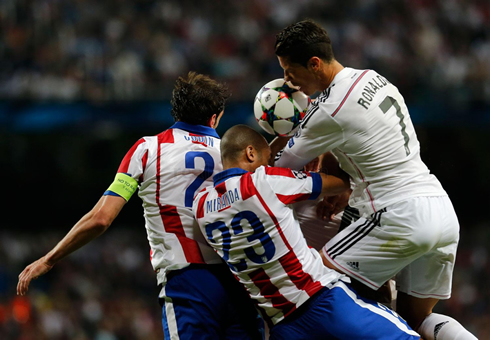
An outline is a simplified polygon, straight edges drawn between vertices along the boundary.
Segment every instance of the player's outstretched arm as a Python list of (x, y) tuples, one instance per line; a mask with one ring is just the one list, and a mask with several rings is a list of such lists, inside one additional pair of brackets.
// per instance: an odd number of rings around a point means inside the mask
[(326, 174), (324, 173), (320, 173), (322, 180), (322, 185), (321, 196), (334, 196), (342, 194), (346, 191), (350, 189), (350, 185), (348, 176)]
[(279, 136), (272, 140), (269, 145), (271, 149), (271, 156), (272, 154), (271, 160), (269, 164), (270, 166), (274, 166), (274, 161), (277, 154), (278, 153), (285, 148), (286, 145), (290, 138), (291, 137), (281, 137)]
[(51, 251), (41, 258), (29, 265), (20, 273), (17, 288), (17, 295), (25, 295), (32, 280), (46, 273), (60, 260), (91, 241), (106, 231), (113, 221), (118, 215), (126, 202), (124, 198), (117, 196), (103, 196), (94, 207), (94, 208), (80, 219), (67, 234)]

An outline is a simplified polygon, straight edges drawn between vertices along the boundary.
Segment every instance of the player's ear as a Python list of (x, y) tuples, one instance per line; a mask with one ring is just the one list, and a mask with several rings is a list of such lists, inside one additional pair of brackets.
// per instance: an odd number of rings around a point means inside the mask
[(219, 123), (222, 116), (223, 116), (224, 110), (217, 115), (218, 114), (214, 114), (211, 118), (210, 122), (210, 126), (216, 129)]
[(257, 151), (252, 145), (248, 145), (245, 150), (246, 156), (247, 159), (249, 163), (254, 163), (252, 162), (256, 161), (258, 156)]
[(316, 72), (320, 69), (321, 65), (321, 59), (315, 56), (314, 56), (310, 58), (307, 63), (307, 68), (315, 72)]
[(218, 125), (216, 124), (217, 122), (217, 116), (215, 113), (210, 119), (208, 123), (208, 126), (215, 128), (215, 125)]

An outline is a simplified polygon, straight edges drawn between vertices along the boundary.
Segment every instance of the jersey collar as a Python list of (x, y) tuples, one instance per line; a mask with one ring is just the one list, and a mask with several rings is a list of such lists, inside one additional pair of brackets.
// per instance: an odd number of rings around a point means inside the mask
[(327, 94), (331, 87), (332, 88), (338, 82), (343, 79), (349, 77), (353, 69), (349, 67), (344, 67), (343, 69), (336, 74), (333, 80), (329, 86), (323, 91), (322, 92), (323, 94)]
[(239, 176), (240, 176), (248, 172), (248, 171), (245, 170), (240, 168), (230, 168), (214, 175), (213, 178), (214, 186), (216, 186), (219, 184), (232, 177)]
[(219, 139), (220, 138), (215, 129), (212, 128), (207, 126), (190, 124), (185, 122), (177, 121), (169, 128), (172, 129), (179, 129), (184, 130), (188, 132), (197, 134), (202, 135), (214, 137)]

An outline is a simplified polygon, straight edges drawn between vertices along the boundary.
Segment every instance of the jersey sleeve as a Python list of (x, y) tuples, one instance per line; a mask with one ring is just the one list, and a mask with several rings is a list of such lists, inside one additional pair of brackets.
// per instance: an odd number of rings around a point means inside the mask
[(265, 167), (264, 170), (266, 179), (270, 186), (280, 201), (286, 205), (305, 200), (314, 200), (320, 195), (322, 187), (322, 178), (318, 173), (312, 172), (305, 172), (292, 170), (288, 168), (272, 167)]
[(287, 167), (292, 169), (299, 170), (310, 161), (322, 154), (339, 146), (344, 140), (343, 130), (339, 124), (326, 110), (323, 103), (318, 103), (311, 111), (309, 116), (307, 116), (300, 129), (296, 135), (290, 139), (287, 145), (276, 157), (275, 162), (275, 166), (283, 167)]
[(136, 142), (124, 157), (119, 167), (115, 178), (113, 182), (103, 195), (121, 196), (119, 197), (123, 197), (127, 202), (136, 191), (143, 178), (143, 173), (146, 166), (148, 155), (148, 150), (146, 140), (143, 138)]

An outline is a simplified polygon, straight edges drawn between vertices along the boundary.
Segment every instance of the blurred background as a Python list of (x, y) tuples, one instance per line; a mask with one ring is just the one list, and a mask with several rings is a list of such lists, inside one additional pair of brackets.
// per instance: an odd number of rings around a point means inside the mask
[(0, 236), (0, 339), (98, 339), (162, 339), (161, 313), (157, 300), (158, 291), (149, 260), (149, 252), (139, 198), (133, 198), (109, 230), (97, 240), (58, 264), (49, 274), (34, 282), (27, 297), (15, 297), (17, 276), (25, 266), (51, 249), (82, 215), (89, 211), (112, 181), (122, 157), (140, 136), (157, 134), (172, 124), (169, 100), (175, 79), (191, 70), (207, 74), (228, 84), (233, 93), (218, 130), (220, 134), (236, 123), (255, 125), (252, 109), (255, 94), (264, 83), (283, 76), (273, 51), (276, 32), (291, 23), (309, 17), (322, 24), (331, 36), (336, 57), (344, 66), (375, 69), (399, 88), (406, 100), (422, 146), (422, 158), (448, 191), (460, 218), (461, 239), (454, 276), (453, 297), (437, 306), (436, 311), (453, 316), (481, 339), (490, 339), (490, 219), (488, 215), (490, 184), (490, 2), (486, 0), (252, 0), (248, 1), (132, 0), (1, 0), (0, 7), (0, 169), (6, 191), (1, 205)]

